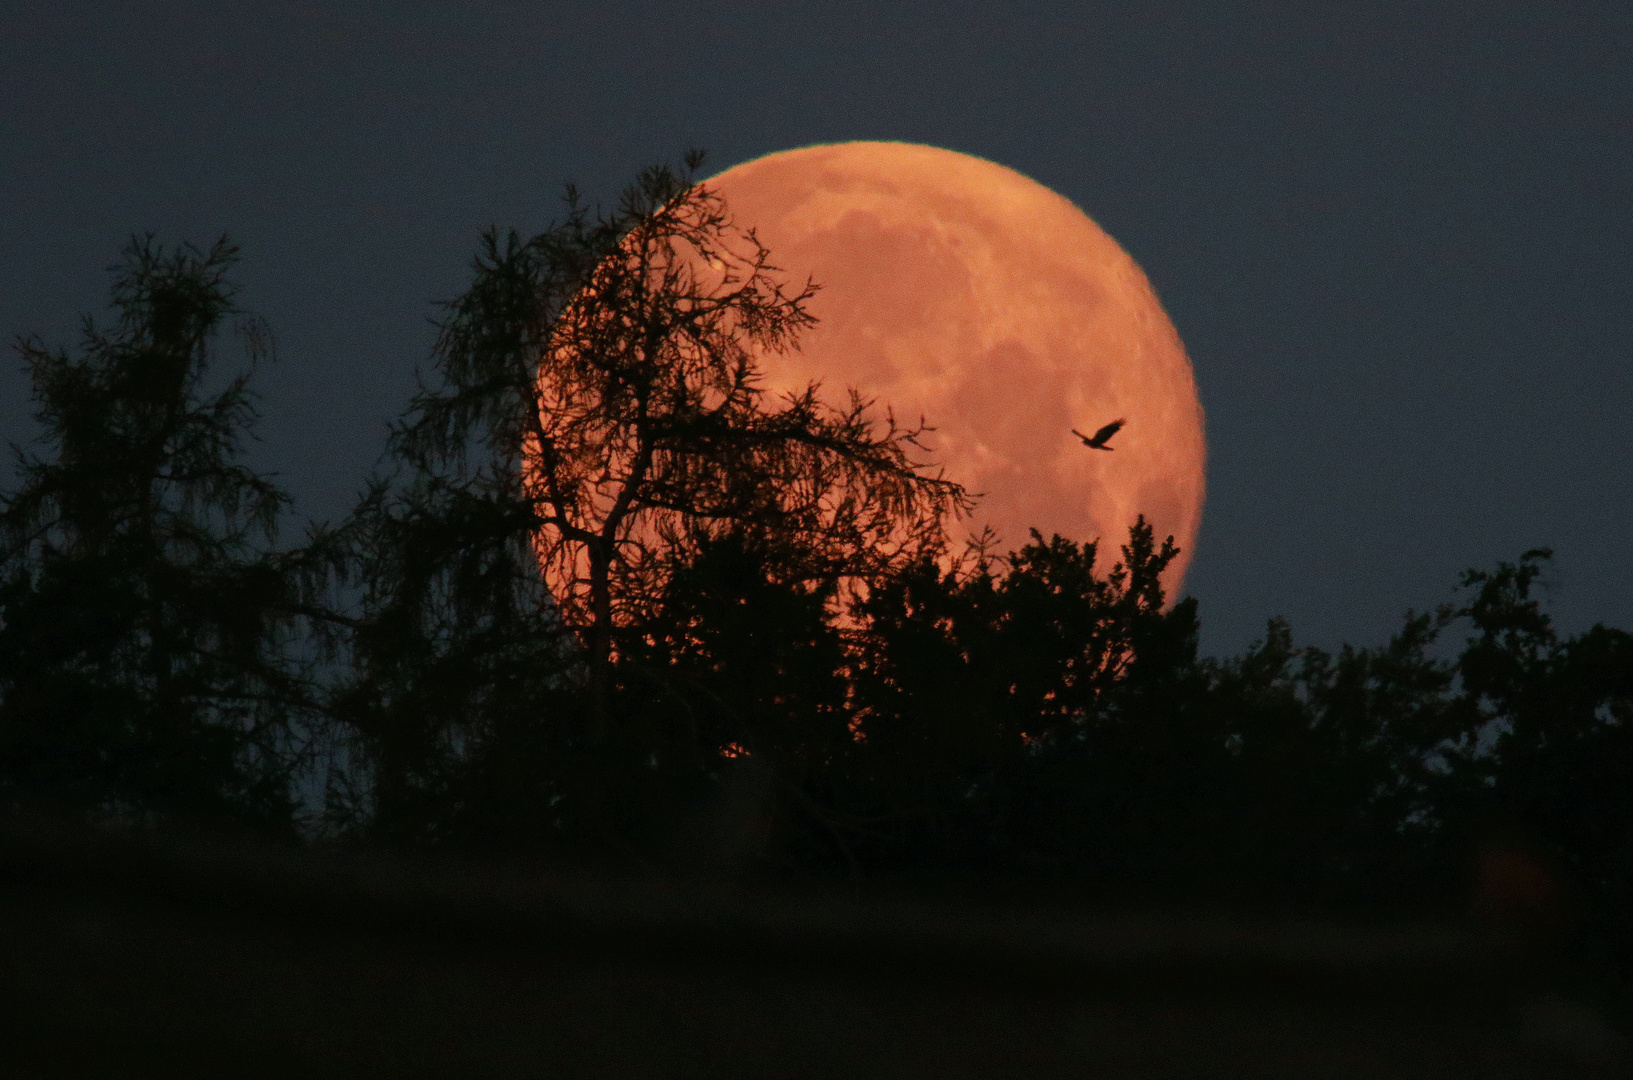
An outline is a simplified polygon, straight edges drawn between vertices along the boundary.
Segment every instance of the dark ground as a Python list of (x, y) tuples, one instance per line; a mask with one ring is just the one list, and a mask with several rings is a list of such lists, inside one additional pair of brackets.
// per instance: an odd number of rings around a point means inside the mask
[(508, 871), (11, 824), (0, 830), (0, 1039), (7, 1077), (426, 1077), (637, 1076), (720, 1077), (1552, 1077), (1628, 1075), (1617, 999), (1540, 955), (1473, 924), (1371, 926), (1214, 916), (1087, 916), (1062, 907), (930, 902), (922, 896), (778, 892), (728, 883)]

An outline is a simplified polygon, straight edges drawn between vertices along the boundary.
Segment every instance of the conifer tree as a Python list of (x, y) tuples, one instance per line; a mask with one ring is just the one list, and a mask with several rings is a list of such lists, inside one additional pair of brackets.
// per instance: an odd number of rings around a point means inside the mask
[[(286, 650), (299, 599), (295, 558), (272, 547), (288, 496), (241, 461), (257, 415), (249, 374), (272, 350), (267, 328), (234, 306), (235, 289), (226, 278), (238, 252), (224, 237), (205, 252), (186, 244), (168, 250), (151, 239), (132, 241), (112, 283), (112, 325), (85, 318), (82, 348), (73, 355), (30, 336), (15, 344), (31, 378), (41, 435), (38, 453), (15, 447), (20, 485), (0, 501), (0, 785), (7, 800), (144, 821), (183, 819), (288, 826), (293, 812), (290, 779), (298, 749), (294, 721), (309, 694)], [(224, 332), (236, 335), (247, 362), (216, 392), (206, 387)]]

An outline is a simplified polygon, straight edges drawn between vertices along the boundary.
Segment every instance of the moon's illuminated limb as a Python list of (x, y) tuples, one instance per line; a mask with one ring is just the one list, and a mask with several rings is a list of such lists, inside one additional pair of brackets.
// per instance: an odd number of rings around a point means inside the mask
[[(724, 196), (738, 224), (753, 228), (791, 280), (815, 279), (822, 288), (810, 306), (821, 322), (803, 337), (799, 354), (765, 359), (769, 390), (797, 389), (816, 378), (837, 400), (852, 385), (910, 422), (922, 415), (936, 430), (926, 442), (949, 476), (983, 495), (971, 526), (991, 525), (1006, 549), (1020, 546), (1029, 527), (1079, 540), (1104, 538), (1103, 556), (1113, 556), (1137, 514), (1144, 513), (1161, 537), (1171, 533), (1184, 551), (1163, 579), (1172, 597), (1181, 584), (1198, 530), (1204, 496), (1203, 415), (1185, 348), (1140, 269), (1112, 239), (1069, 201), (1017, 172), (972, 156), (913, 144), (858, 142), (788, 150), (736, 166), (707, 182)], [(1070, 429), (1093, 431), (1117, 416), (1129, 418), (1107, 454), (1084, 447)]]

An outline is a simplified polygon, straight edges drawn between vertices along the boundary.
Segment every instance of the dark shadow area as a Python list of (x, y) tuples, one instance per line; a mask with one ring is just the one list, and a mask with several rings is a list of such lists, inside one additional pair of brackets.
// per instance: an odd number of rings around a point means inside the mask
[(1470, 923), (1356, 923), (1165, 912), (1110, 917), (1063, 905), (973, 903), (872, 888), (794, 890), (730, 882), (497, 868), (12, 822), (4, 828), (6, 1040), (16, 1076), (447, 1076), (515, 1074), (726, 1076), (983, 1075), (1540, 1077), (1615, 1075), (1623, 1044), (1602, 1003), (1559, 986), (1526, 950)]

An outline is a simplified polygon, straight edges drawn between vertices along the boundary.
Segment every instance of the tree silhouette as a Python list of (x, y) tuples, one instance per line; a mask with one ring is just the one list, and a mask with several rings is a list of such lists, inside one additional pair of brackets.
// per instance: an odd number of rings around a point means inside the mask
[(566, 220), (529, 240), (488, 232), (468, 291), (449, 304), (435, 351), (440, 383), (421, 390), (390, 439), (395, 476), (375, 482), (351, 526), (356, 571), (367, 593), (357, 642), (362, 673), (348, 700), (377, 702), (359, 712), (383, 766), (400, 742), (403, 770), (438, 774), (437, 755), (459, 751), (475, 713), (450, 709), (431, 719), (421, 705), (462, 680), (429, 686), (443, 659), (488, 686), (517, 685), (518, 666), (498, 682), (497, 657), (513, 657), (558, 692), (584, 672), (590, 724), (563, 737), (584, 746), (616, 743), (610, 700), (622, 634), (632, 647), (663, 605), (673, 578), (714, 542), (732, 535), (750, 546), (770, 579), (813, 595), (836, 597), (836, 582), (876, 580), (942, 544), (944, 516), (969, 506), (961, 487), (921, 469), (913, 458), (918, 432), (877, 417), (853, 394), (847, 409), (828, 409), (814, 387), (776, 401), (764, 392), (762, 368), (813, 322), (804, 307), (812, 288), (787, 289), (752, 231), (735, 225), (720, 197), (692, 179), (695, 155), (683, 171), (648, 168), (610, 214), (592, 215), (570, 190)]
[[(1460, 783), (1451, 807), (1467, 831), (1484, 834), (1485, 841), (1516, 846), (1546, 863), (1588, 903), (1587, 929), (1625, 970), (1633, 970), (1633, 703), (1633, 633), (1600, 625), (1562, 641), (1531, 590), (1552, 552), (1540, 549), (1526, 552), (1517, 563), (1500, 563), (1494, 571), (1468, 571), (1462, 581), (1473, 596), (1455, 612), (1474, 627), (1457, 664), (1462, 691), (1455, 705), (1466, 729), (1485, 738), (1466, 738), (1453, 762)], [(1563, 913), (1529, 912), (1530, 918)]]
[[(713, 811), (716, 826), (761, 834), (753, 850), (738, 855), (767, 855), (784, 868), (804, 868), (812, 833), (831, 856), (829, 792), (834, 779), (845, 772), (854, 743), (844, 641), (832, 604), (837, 582), (816, 590), (782, 580), (764, 553), (735, 534), (704, 542), (692, 560), (671, 574), (659, 611), (643, 622), (640, 637), (625, 636), (619, 668), (638, 693), (625, 693), (623, 723), (641, 728), (641, 745), (653, 749), (648, 761), (692, 811)], [(720, 847), (706, 837), (693, 836), (690, 845)]]
[[(1149, 526), (1141, 518), (1109, 573), (1095, 573), (1099, 545), (1038, 536), (1002, 561), (985, 558), (949, 571), (928, 560), (903, 577), (880, 586), (859, 605), (865, 628), (852, 658), (857, 723), (865, 744), (858, 760), (867, 773), (853, 816), (882, 823), (881, 841), (894, 860), (914, 850), (926, 857), (958, 860), (1057, 859), (1060, 845), (1036, 832), (1050, 817), (1034, 796), (1041, 772), (1061, 773), (1053, 763), (1118, 722), (1116, 696), (1159, 684), (1194, 656), (1194, 604), (1185, 603), (1166, 613), (1159, 575), (1177, 553), (1170, 540), (1157, 546)], [(1144, 715), (1129, 724), (1144, 724), (1147, 742), (1156, 733)]]
[[(597, 857), (703, 851), (714, 828), (715, 868), (740, 869), (748, 856), (795, 875), (874, 875), (1021, 885), (1068, 882), (1103, 898), (1465, 909), (1471, 881), (1497, 915), (1559, 930), (1580, 914), (1579, 944), (1633, 972), (1633, 634), (1604, 626), (1562, 635), (1533, 594), (1548, 552), (1463, 575), (1460, 602), (1412, 614), (1382, 647), (1301, 648), (1280, 619), (1240, 657), (1199, 659), (1196, 602), (1166, 603), (1159, 577), (1177, 553), (1141, 519), (1106, 571), (1097, 544), (1039, 535), (1008, 556), (949, 559), (941, 523), (968, 503), (961, 489), (915, 464), (915, 435), (857, 401), (829, 410), (813, 388), (774, 400), (761, 389), (764, 372), (809, 324), (810, 286), (786, 290), (764, 249), (690, 173), (651, 169), (605, 217), (571, 203), (566, 221), (529, 240), (487, 234), (469, 290), (446, 307), (435, 376), (392, 430), (386, 460), (345, 525), (282, 553), (273, 544), (287, 497), (240, 460), (257, 416), (247, 380), (271, 346), (264, 326), (235, 307), (226, 240), (205, 251), (133, 242), (112, 284), (113, 323), (87, 321), (77, 354), (20, 339), (43, 434), (0, 503), (0, 807), (45, 806), (130, 822), (231, 822), (291, 832), (298, 812), (291, 781), (312, 758), (309, 720), (322, 706), (355, 753), (331, 770), (330, 820), (371, 839)], [(247, 367), (208, 391), (229, 329), (243, 343)], [(320, 702), (312, 677), (325, 647), (349, 661)]]
[[(247, 379), (271, 346), (265, 326), (236, 309), (227, 275), (238, 251), (223, 238), (207, 251), (134, 240), (112, 284), (113, 326), (101, 329), (87, 316), (81, 354), (75, 357), (28, 337), (15, 346), (29, 369), (45, 455), (16, 448), (22, 484), (0, 506), (0, 783), (14, 801), (37, 801), (140, 819), (183, 817), (288, 824), (293, 809), (288, 780), (295, 763), (294, 715), (310, 696), (285, 650), (301, 600), (297, 561), (271, 548), (287, 497), (268, 479), (238, 462), (257, 415)], [(248, 363), (219, 393), (205, 393), (204, 381), (223, 329), (230, 325), (242, 343)]]
[[(628, 190), (616, 214), (592, 222), (581, 214), (517, 252), (533, 256), (534, 305), (526, 352), (502, 358), (529, 401), (524, 420), (525, 487), (537, 517), (537, 551), (564, 618), (583, 630), (598, 701), (604, 693), (615, 628), (637, 622), (654, 608), (669, 575), (705, 542), (729, 534), (751, 538), (763, 552), (787, 554), (782, 571), (814, 582), (878, 575), (940, 542), (943, 515), (963, 505), (961, 488), (941, 478), (925, 476), (908, 456), (918, 431), (901, 431), (887, 415), (882, 433), (854, 393), (848, 410), (835, 412), (822, 405), (814, 388), (774, 403), (762, 389), (761, 358), (796, 347), (798, 334), (814, 321), (803, 306), (814, 290), (787, 291), (752, 230), (735, 226), (721, 197), (684, 175), (655, 167)], [(494, 310), (488, 304), (492, 282), (482, 279), (455, 305), (442, 347), (451, 365), (488, 366)], [(494, 260), (491, 267), (505, 280), (513, 269)]]

